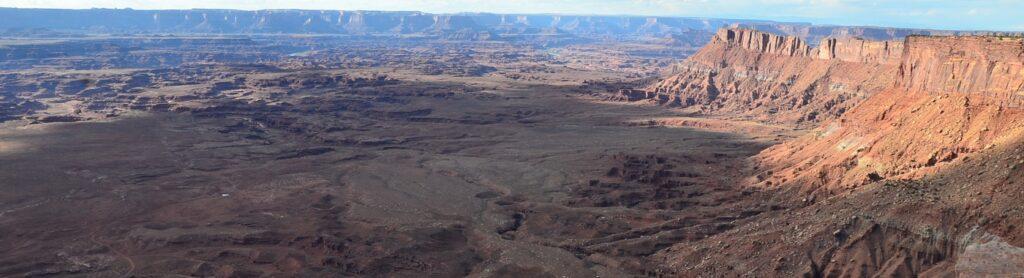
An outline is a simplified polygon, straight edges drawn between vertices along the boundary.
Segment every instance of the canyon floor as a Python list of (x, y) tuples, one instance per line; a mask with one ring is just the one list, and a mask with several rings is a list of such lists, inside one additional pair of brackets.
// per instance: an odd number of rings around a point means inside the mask
[(1022, 146), (1017, 140), (970, 154), (972, 159), (943, 161), (959, 167), (921, 179), (875, 180), (835, 195), (802, 194), (798, 188), (759, 185), (791, 177), (767, 174), (754, 158), (768, 148), (817, 133), (804, 125), (768, 124), (767, 116), (709, 114), (648, 101), (623, 101), (622, 95), (651, 95), (627, 90), (643, 87), (693, 48), (650, 42), (573, 44), (568, 46), (481, 42), (447, 42), (366, 38), (253, 36), (244, 38), (122, 37), (40, 42), (14, 39), (0, 50), (0, 126), (0, 276), (137, 277), (425, 277), (453, 277), (824, 276), (1002, 275), (1024, 270), (1018, 229)]
[(331, 136), (357, 139), (340, 143), (312, 140), (294, 132), (245, 124), (251, 115), (207, 117), (170, 112), (132, 112), (104, 120), (25, 125), (11, 122), (0, 129), (0, 180), (4, 180), (0, 243), (6, 251), (0, 266), (2, 275), (97, 274), (108, 276), (331, 274), (398, 276), (442, 275), (618, 276), (643, 273), (643, 257), (659, 250), (676, 238), (701, 237), (725, 230), (731, 223), (770, 209), (756, 198), (762, 193), (741, 189), (733, 180), (744, 159), (796, 132), (749, 122), (696, 118), (670, 108), (609, 102), (573, 91), (572, 86), (496, 80), (484, 77), (441, 77), (398, 74), (391, 76), (404, 82), (457, 83), (483, 90), (442, 95), (395, 95), (387, 113), (370, 109), (337, 119), (317, 111), (293, 113), (328, 121), (352, 121), (357, 126), (329, 132)]
[[(490, 276), (616, 277), (657, 274), (659, 264), (645, 258), (682, 240), (697, 240), (729, 229), (735, 222), (777, 208), (764, 203), (763, 192), (738, 187), (747, 157), (801, 132), (746, 121), (700, 117), (679, 109), (611, 101), (611, 92), (580, 89), (585, 80), (628, 80), (655, 70), (671, 57), (635, 58), (620, 51), (648, 46), (593, 45), (552, 54), (505, 45), (473, 44), (470, 51), (445, 52), (445, 46), (402, 45), (378, 48), (375, 41), (343, 46), (347, 59), (330, 60), (340, 54), (308, 52), (286, 55), (249, 46), (224, 55), (225, 41), (193, 39), (198, 51), (159, 41), (127, 61), (108, 52), (44, 60), (5, 59), (3, 122), (0, 126), (0, 233), (0, 276), (234, 276)], [(149, 64), (156, 57), (192, 51), (230, 60), (213, 63)], [(253, 64), (262, 51), (287, 59)], [(608, 69), (607, 59), (633, 64)]]

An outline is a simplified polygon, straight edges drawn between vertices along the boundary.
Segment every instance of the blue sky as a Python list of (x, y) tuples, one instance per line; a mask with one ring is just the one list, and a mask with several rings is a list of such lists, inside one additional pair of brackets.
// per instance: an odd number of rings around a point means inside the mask
[(930, 0), (743, 0), (498, 0), (172, 0), (0, 0), (0, 6), (11, 7), (82, 8), (182, 9), (191, 8), (272, 9), (384, 10), (419, 11), (441, 13), (466, 12), (527, 13), (594, 14), (617, 14), (640, 15), (714, 17), (810, 22), (820, 24), (861, 25), (970, 30), (1005, 30), (1024, 31), (1024, 0)]

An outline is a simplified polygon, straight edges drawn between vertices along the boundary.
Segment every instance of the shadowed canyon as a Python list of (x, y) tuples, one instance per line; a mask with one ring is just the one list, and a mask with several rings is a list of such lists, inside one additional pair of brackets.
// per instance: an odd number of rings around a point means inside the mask
[(960, 277), (1018, 277), (1024, 272), (1024, 161), (1024, 38), (1016, 33), (832, 26), (785, 22), (672, 17), (463, 14), (404, 12), (274, 10), (73, 10), (0, 8), (0, 258), (0, 277)]

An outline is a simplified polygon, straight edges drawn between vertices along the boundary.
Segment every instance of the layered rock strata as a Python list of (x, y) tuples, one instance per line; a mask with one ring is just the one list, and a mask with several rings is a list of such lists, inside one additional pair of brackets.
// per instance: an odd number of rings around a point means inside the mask
[(706, 114), (739, 115), (770, 122), (793, 123), (816, 122), (837, 117), (868, 96), (894, 84), (903, 43), (893, 41), (870, 41), (852, 38), (840, 39), (832, 38), (824, 39), (815, 49), (796, 37), (786, 37), (745, 29), (722, 29), (703, 49), (673, 69), (674, 73), (647, 89), (646, 99), (665, 105), (694, 108)]
[(896, 75), (897, 84), (871, 97), (842, 117), (827, 123), (808, 136), (770, 148), (757, 157), (763, 163), (758, 182), (768, 186), (793, 185), (808, 191), (836, 192), (881, 180), (920, 178), (943, 168), (945, 164), (970, 159), (972, 154), (1020, 139), (1024, 129), (1024, 39), (1005, 37), (909, 37), (906, 42), (906, 49)]

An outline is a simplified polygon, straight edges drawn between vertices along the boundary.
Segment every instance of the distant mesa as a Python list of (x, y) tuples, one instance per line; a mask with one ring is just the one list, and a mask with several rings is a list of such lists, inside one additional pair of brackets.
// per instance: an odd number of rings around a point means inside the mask
[(702, 45), (720, 28), (732, 26), (797, 37), (814, 42), (826, 37), (859, 37), (875, 40), (901, 39), (910, 34), (959, 34), (951, 31), (872, 27), (820, 26), (806, 23), (789, 23), (768, 21), (678, 17), (613, 16), (500, 14), (480, 13), (436, 14), (418, 12), (307, 10), (259, 10), (255, 11), (198, 9), (180, 10), (90, 9), (85, 10), (0, 8), (0, 30), (49, 30), (80, 33), (173, 33), (196, 34), (325, 34), (348, 35), (423, 35), (436, 36), (446, 39), (493, 39), (529, 35), (626, 38), (643, 37), (671, 38), (685, 41), (689, 38), (700, 38), (698, 42), (686, 42), (695, 46)]

